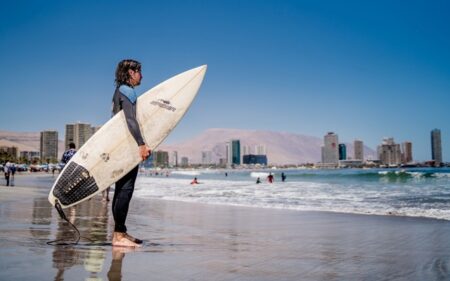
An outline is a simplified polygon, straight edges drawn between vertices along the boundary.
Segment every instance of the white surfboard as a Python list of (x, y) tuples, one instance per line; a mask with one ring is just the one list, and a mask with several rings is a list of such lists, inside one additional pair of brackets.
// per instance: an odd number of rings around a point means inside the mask
[[(121, 111), (105, 124), (83, 145), (66, 165), (53, 185), (48, 198), (52, 205), (59, 204), (63, 208), (73, 206), (92, 197), (120, 179), (142, 161), (139, 152), (137, 143), (129, 131), (123, 111)], [(202, 83), (207, 67), (203, 65), (180, 74), (169, 79), (156, 86), (139, 97), (137, 103), (137, 119), (145, 142), (152, 151), (165, 139), (183, 117), (196, 95)]]

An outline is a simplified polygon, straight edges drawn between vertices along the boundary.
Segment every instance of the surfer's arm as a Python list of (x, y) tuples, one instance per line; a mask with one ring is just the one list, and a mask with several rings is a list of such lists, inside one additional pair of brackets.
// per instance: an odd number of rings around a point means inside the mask
[(127, 124), (129, 130), (139, 146), (145, 145), (145, 143), (142, 136), (139, 125), (136, 119), (136, 108), (135, 104), (132, 104), (130, 100), (127, 97), (123, 96), (122, 99), (122, 109), (123, 109)]

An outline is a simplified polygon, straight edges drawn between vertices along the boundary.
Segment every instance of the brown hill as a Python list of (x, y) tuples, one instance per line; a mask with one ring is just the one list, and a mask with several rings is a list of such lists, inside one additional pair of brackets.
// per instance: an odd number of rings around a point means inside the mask
[[(226, 158), (226, 142), (235, 139), (239, 139), (241, 146), (246, 145), (252, 148), (257, 145), (262, 145), (266, 146), (268, 160), (269, 164), (290, 164), (313, 163), (319, 162), (321, 158), (321, 147), (324, 141), (320, 138), (283, 132), (278, 132), (254, 130), (224, 129), (215, 128), (209, 129), (194, 138), (181, 143), (169, 145), (161, 145), (157, 150), (173, 151), (177, 151), (179, 159), (184, 156), (189, 158), (189, 163), (201, 163), (201, 151), (212, 151), (213, 162), (218, 163), (220, 158)], [(366, 156), (372, 156), (376, 153), (371, 149), (365, 146), (365, 152)], [(353, 155), (353, 145), (347, 143), (347, 155)]]
[[(201, 163), (201, 151), (212, 151), (212, 158), (213, 162), (218, 163), (220, 158), (226, 158), (226, 142), (235, 139), (239, 139), (242, 147), (244, 144), (250, 147), (253, 154), (255, 145), (265, 145), (269, 164), (278, 164), (276, 165), (291, 164), (314, 163), (321, 161), (321, 148), (324, 139), (315, 137), (295, 134), (284, 132), (279, 132), (256, 130), (227, 129), (213, 128), (205, 131), (199, 135), (189, 140), (180, 143), (169, 145), (161, 145), (157, 150), (177, 151), (179, 159), (184, 156), (189, 158), (189, 163)], [(8, 145), (15, 143), (19, 150), (29, 149), (31, 148), (35, 151), (39, 151), (40, 141), (40, 132), (20, 132), (0, 131), (0, 138), (8, 141)], [(375, 152), (371, 149), (365, 146), (365, 156), (374, 159)], [(60, 140), (58, 148), (59, 158), (64, 150), (64, 142)], [(347, 144), (347, 155), (353, 155), (353, 144)]]
[[(19, 149), (21, 151), (29, 150), (34, 151), (40, 151), (40, 132), (20, 132), (4, 131), (0, 131), (0, 140), (7, 140), (8, 146), (15, 144)], [(61, 157), (64, 150), (64, 141), (59, 140), (58, 145), (58, 157)]]

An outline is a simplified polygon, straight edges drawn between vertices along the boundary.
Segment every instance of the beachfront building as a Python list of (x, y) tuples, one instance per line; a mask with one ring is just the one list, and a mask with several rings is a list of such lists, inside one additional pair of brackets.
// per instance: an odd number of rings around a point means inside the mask
[(32, 162), (40, 159), (40, 152), (36, 151), (20, 151), (20, 159), (27, 160), (25, 161)]
[(355, 160), (359, 160), (363, 161), (364, 159), (364, 150), (363, 141), (359, 140), (354, 140), (354, 158)]
[(40, 132), (40, 150), (41, 162), (53, 163), (57, 163), (58, 153), (58, 131), (48, 130)]
[(431, 144), (432, 160), (434, 160), (435, 164), (435, 166), (440, 166), (442, 162), (442, 156), (441, 137), (441, 132), (439, 129), (435, 129), (431, 131)]
[(77, 149), (79, 149), (100, 127), (93, 127), (89, 124), (87, 123), (83, 123), (77, 122), (79, 123), (70, 124), (66, 124), (65, 133), (65, 149), (68, 149), (70, 143), (74, 143)]
[(401, 146), (402, 154), (402, 163), (405, 164), (410, 163), (413, 161), (412, 148), (412, 142), (406, 141), (404, 142), (403, 142)]
[(322, 165), (337, 167), (339, 160), (338, 138), (338, 135), (332, 132), (328, 132), (324, 137), (324, 146), (322, 146), (322, 154), (321, 152), (322, 160)]
[(173, 167), (178, 167), (178, 152), (176, 151), (172, 151), (170, 156), (169, 159), (170, 165)]
[(384, 138), (382, 143), (378, 148), (378, 155), (380, 162), (381, 165), (392, 166), (397, 166), (401, 164), (402, 156), (400, 146), (400, 144), (396, 144), (393, 138)]
[(339, 143), (339, 160), (346, 160), (347, 158), (347, 152), (346, 145), (341, 143), (340, 145)]
[(201, 162), (202, 164), (203, 165), (208, 165), (212, 164), (212, 151), (203, 151), (201, 152), (202, 158)]
[(229, 142), (227, 142), (226, 149), (227, 161), (227, 165), (230, 167), (236, 165), (240, 165), (241, 163), (241, 155), (240, 140), (232, 140)]
[(0, 146), (0, 160), (3, 164), (3, 162), (12, 161), (16, 161), (18, 156), (18, 147), (14, 146)]
[(188, 157), (181, 157), (181, 166), (183, 167), (187, 167), (189, 165), (189, 161)]
[(169, 155), (167, 151), (155, 151), (151, 154), (153, 154), (153, 167), (162, 167), (160, 168), (168, 167), (169, 165)]
[(243, 164), (252, 165), (262, 165), (266, 166), (267, 164), (267, 156), (265, 155), (260, 155), (248, 154), (243, 156)]

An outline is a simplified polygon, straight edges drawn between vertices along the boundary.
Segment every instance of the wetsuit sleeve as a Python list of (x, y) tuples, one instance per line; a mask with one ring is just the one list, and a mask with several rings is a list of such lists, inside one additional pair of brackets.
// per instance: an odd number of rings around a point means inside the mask
[(122, 95), (122, 109), (124, 112), (128, 128), (130, 132), (136, 141), (139, 146), (145, 144), (145, 143), (141, 134), (139, 125), (136, 119), (136, 108), (135, 104), (132, 104), (128, 98)]

